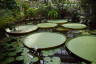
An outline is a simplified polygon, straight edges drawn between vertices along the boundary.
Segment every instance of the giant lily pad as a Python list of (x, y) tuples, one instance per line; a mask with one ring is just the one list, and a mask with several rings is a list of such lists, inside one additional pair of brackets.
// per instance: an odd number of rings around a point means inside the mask
[(66, 45), (69, 50), (73, 53), (82, 58), (92, 62), (96, 61), (96, 50), (95, 52), (96, 48), (96, 36), (80, 36), (82, 37), (78, 37), (71, 40), (66, 44), (68, 45)]
[(66, 32), (70, 30), (69, 28), (59, 27), (57, 27), (56, 30), (59, 31), (64, 32), (62, 31)]
[(88, 32), (91, 34), (92, 34), (96, 35), (96, 30), (93, 30)]
[(41, 23), (36, 25), (41, 28), (50, 28), (58, 26), (56, 25), (58, 24), (50, 23)]
[(66, 37), (62, 34), (55, 33), (47, 32), (40, 32), (42, 33), (38, 33), (32, 34), (26, 37), (25, 38), (23, 41), (25, 46), (30, 47), (28, 48), (33, 48), (37, 49), (40, 48), (38, 49), (47, 48), (58, 46), (62, 44), (66, 41)]
[(61, 25), (66, 28), (77, 29), (83, 29), (87, 27), (86, 25), (77, 23), (69, 23)]
[(34, 25), (22, 25), (20, 26), (14, 26), (16, 27), (12, 29), (14, 30), (10, 30), (8, 27), (6, 30), (6, 32), (13, 34), (20, 34), (25, 33), (23, 34), (31, 32), (37, 29), (38, 27)]
[(57, 24), (62, 23), (60, 24), (64, 23), (67, 23), (69, 21), (65, 20), (48, 20), (48, 22), (53, 23), (59, 23)]

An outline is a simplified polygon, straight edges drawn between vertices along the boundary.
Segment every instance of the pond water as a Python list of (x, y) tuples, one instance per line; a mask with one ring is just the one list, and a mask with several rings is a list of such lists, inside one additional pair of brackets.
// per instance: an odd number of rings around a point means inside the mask
[[(61, 47), (45, 50), (44, 50), (40, 53), (42, 53), (44, 58), (43, 61), (38, 62), (39, 58), (36, 56), (33, 55), (35, 54), (30, 54), (29, 50), (25, 47), (24, 46), (22, 42), (20, 41), (21, 37), (16, 37), (15, 39), (11, 37), (10, 39), (9, 37), (9, 40), (5, 42), (2, 42), (0, 45), (0, 54), (1, 54), (0, 58), (1, 64), (41, 64), (39, 63), (44, 64), (79, 64), (81, 63), (81, 59), (78, 58), (70, 55), (66, 49), (65, 45), (62, 45)], [(67, 38), (67, 40), (69, 40), (77, 36), (82, 35), (89, 35), (89, 34), (85, 29), (83, 30), (72, 30), (68, 29), (68, 31), (62, 32), (54, 30), (54, 28), (49, 29), (47, 28), (48, 29), (44, 28), (40, 28), (36, 31), (31, 33), (46, 32), (54, 32), (64, 34)], [(26, 28), (25, 32), (27, 30)], [(28, 35), (30, 35), (29, 33)], [(23, 37), (25, 37), (24, 35)]]
[[(13, 63), (20, 64), (31, 64), (29, 63), (34, 64), (34, 63), (38, 64), (38, 60), (39, 58), (33, 55), (30, 55), (28, 52), (30, 51), (28, 49), (24, 47), (21, 41), (18, 41), (18, 37), (17, 39), (9, 39), (9, 41), (1, 43), (0, 45), (0, 49), (1, 53), (0, 51), (1, 56), (0, 57), (0, 61), (3, 61), (0, 63), (5, 64), (15, 64)], [(68, 52), (66, 51), (65, 46), (63, 46), (58, 48), (53, 49), (45, 50), (42, 51), (44, 58), (45, 56), (43, 63), (41, 60), (41, 64), (44, 64), (42, 63), (47, 64), (64, 64), (62, 63), (66, 64), (68, 63), (69, 64), (78, 64), (81, 62), (77, 60), (77, 58), (70, 56)], [(67, 35), (68, 38), (72, 38), (80, 34), (78, 30), (77, 32), (75, 31), (72, 31), (68, 32), (64, 35)], [(59, 61), (56, 61), (57, 60)]]

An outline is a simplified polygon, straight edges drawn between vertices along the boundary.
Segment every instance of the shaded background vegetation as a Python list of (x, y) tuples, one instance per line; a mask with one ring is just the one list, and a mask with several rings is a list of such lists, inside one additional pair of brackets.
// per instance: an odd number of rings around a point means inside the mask
[(81, 5), (84, 10), (86, 14), (86, 16), (89, 20), (89, 25), (91, 29), (92, 29), (96, 28), (96, 0), (81, 0)]
[[(2, 30), (3, 31), (5, 27), (10, 25), (10, 23), (14, 23), (14, 22), (18, 21), (19, 22), (22, 18), (24, 19), (28, 18), (32, 18), (36, 19), (44, 17), (46, 19), (63, 19), (70, 18), (72, 22), (80, 22), (80, 15), (82, 15), (82, 12), (84, 17), (85, 17), (86, 23), (91, 29), (92, 29), (96, 28), (96, 1), (94, 0), (79, 0), (75, 1), (75, 0), (73, 2), (70, 0), (41, 0), (43, 1), (39, 0), (27, 0), (29, 1), (25, 0), (0, 0), (0, 30)], [(2, 36), (2, 34), (4, 32), (0, 32)], [(11, 26), (14, 25), (12, 24), (11, 24)]]

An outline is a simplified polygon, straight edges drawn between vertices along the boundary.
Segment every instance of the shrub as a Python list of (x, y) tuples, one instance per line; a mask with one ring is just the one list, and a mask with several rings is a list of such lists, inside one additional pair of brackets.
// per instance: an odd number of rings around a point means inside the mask
[(39, 8), (30, 8), (26, 11), (26, 15), (33, 17), (36, 15), (37, 15), (38, 9)]
[(4, 27), (3, 26), (16, 20), (13, 16), (5, 16), (1, 18), (0, 19), (0, 27)]
[(49, 20), (50, 19), (54, 19), (58, 18), (58, 14), (59, 15), (57, 11), (58, 10), (50, 10), (48, 13)]

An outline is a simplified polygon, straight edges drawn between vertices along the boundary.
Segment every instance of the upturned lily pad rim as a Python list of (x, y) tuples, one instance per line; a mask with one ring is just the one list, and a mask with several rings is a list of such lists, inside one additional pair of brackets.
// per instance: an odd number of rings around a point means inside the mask
[[(63, 46), (66, 42), (67, 38), (64, 34), (60, 33), (52, 32), (36, 32), (39, 33), (54, 33), (59, 34), (64, 36), (65, 40), (62, 44), (52, 47), (40, 48), (36, 49), (39, 50), (47, 50), (52, 49)], [(28, 35), (27, 36), (22, 39), (22, 40), (24, 47), (29, 48), (27, 49), (33, 50), (35, 48), (31, 48), (27, 46), (24, 44), (24, 40)], [(32, 33), (35, 34), (37, 33)], [(31, 35), (32, 35), (32, 34), (31, 33)]]
[[(7, 28), (4, 30), (9, 34), (16, 35), (14, 34), (19, 35), (30, 33), (33, 32), (38, 29), (38, 26), (34, 25), (19, 25), (22, 26), (34, 26), (35, 28), (35, 29), (30, 31), (24, 32), (11, 32), (7, 31), (11, 29)], [(19, 26), (14, 26), (17, 27)]]
[(70, 28), (58, 27), (54, 29), (57, 31), (63, 32), (67, 32), (71, 30)]
[(80, 35), (71, 39), (65, 43), (66, 49), (71, 52), (72, 52), (72, 54), (86, 61), (90, 62), (94, 62), (95, 61), (91, 61), (85, 58), (84, 58), (73, 52), (68, 48), (68, 43), (72, 40), (79, 37), (87, 36), (91, 36), (96, 37), (96, 35)]
[[(59, 24), (51, 23), (40, 23), (36, 25), (40, 28), (53, 28), (57, 26)], [(49, 24), (54, 26), (43, 26), (43, 24), (46, 24), (44, 25)], [(41, 26), (40, 27), (40, 25), (41, 25)]]
[(96, 35), (96, 30), (91, 30), (93, 31), (87, 31), (91, 34)]
[[(52, 23), (63, 24), (68, 22), (67, 19), (62, 19), (60, 20), (49, 20), (46, 22)], [(63, 22), (58, 22), (58, 21), (62, 21)], [(57, 22), (56, 23), (56, 21), (57, 21)]]
[[(62, 27), (71, 29), (76, 30), (84, 29), (88, 27), (84, 24), (76, 23), (67, 23), (60, 26), (62, 26)], [(66, 27), (63, 25), (68, 25), (69, 24), (77, 24), (84, 25), (86, 27), (79, 28), (75, 28), (69, 27), (71, 26)]]

